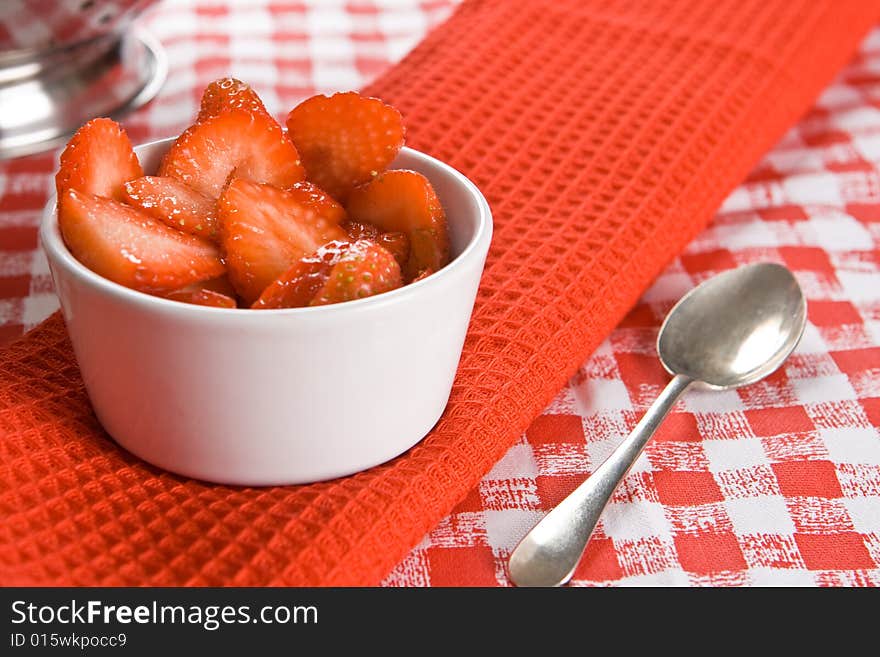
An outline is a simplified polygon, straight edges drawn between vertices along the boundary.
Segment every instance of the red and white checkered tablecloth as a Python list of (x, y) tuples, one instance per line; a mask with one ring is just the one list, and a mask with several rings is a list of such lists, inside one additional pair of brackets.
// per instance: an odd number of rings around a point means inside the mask
[[(480, 484), (388, 575), (385, 585), (506, 585), (506, 559), (520, 537), (612, 451), (667, 382), (653, 345), (662, 317), (682, 294), (717, 272), (754, 261), (777, 261), (793, 269), (809, 300), (809, 325), (800, 346), (780, 371), (761, 383), (734, 392), (688, 392), (614, 496), (575, 575), (573, 584), (684, 585), (880, 585), (880, 26), (864, 42), (860, 52), (805, 116), (729, 197), (713, 222), (664, 272), (632, 312)], [(125, 121), (135, 142), (177, 133), (195, 113), (201, 88), (215, 77), (233, 75), (254, 84), (277, 117), (308, 94), (359, 87), (402, 56), (425, 32), (453, 10), (456, 0), (309, 1), (165, 1), (141, 21), (165, 44), (172, 67), (160, 97)], [(51, 188), (55, 154), (0, 163), (0, 341), (7, 341), (42, 320), (57, 307), (46, 265), (35, 241), (39, 213)]]

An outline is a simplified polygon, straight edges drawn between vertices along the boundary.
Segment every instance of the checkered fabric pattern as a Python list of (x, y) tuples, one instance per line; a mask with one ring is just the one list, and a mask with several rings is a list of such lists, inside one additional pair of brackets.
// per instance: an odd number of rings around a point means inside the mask
[(743, 185), (732, 193), (711, 224), (661, 276), (622, 323), (508, 453), (453, 512), (432, 530), (386, 580), (387, 585), (508, 585), (506, 560), (521, 537), (612, 452), (669, 380), (656, 355), (655, 340), (663, 317), (682, 295), (711, 276), (738, 266), (767, 260), (792, 268), (808, 299), (808, 328), (798, 348), (781, 370), (759, 384), (728, 392), (687, 391), (610, 502), (573, 580), (573, 585), (880, 585), (880, 163), (880, 29), (874, 30), (853, 62), (826, 91), (806, 117), (768, 154)]
[[(864, 43), (861, 52), (806, 116), (728, 199), (712, 225), (664, 273), (639, 304), (518, 442), (457, 508), (435, 528), (387, 578), (385, 585), (505, 585), (507, 556), (522, 535), (609, 454), (668, 380), (655, 356), (654, 341), (662, 317), (683, 293), (715, 273), (746, 263), (773, 260), (793, 269), (808, 296), (810, 324), (799, 348), (781, 371), (756, 386), (727, 393), (688, 392), (614, 497), (575, 576), (574, 584), (711, 585), (741, 584), (880, 585), (880, 229), (880, 27)], [(381, 2), (216, 2), (167, 0), (142, 21), (166, 46), (172, 68), (160, 97), (125, 121), (134, 142), (176, 134), (195, 113), (201, 89), (210, 79), (231, 74), (253, 83), (276, 116), (312, 93), (359, 87), (401, 56), (456, 5), (454, 1), (385, 0)], [(0, 341), (12, 339), (57, 308), (46, 263), (36, 249), (36, 224), (52, 185), (54, 154), (0, 163)]]

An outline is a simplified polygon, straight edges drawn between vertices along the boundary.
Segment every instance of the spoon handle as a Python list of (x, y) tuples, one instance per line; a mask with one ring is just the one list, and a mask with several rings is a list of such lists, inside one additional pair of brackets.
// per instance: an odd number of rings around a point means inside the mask
[(678, 373), (667, 385), (630, 434), (595, 471), (592, 475), (544, 517), (520, 542), (511, 554), (509, 565), (511, 579), (518, 586), (559, 586), (569, 581), (579, 561), (604, 508), (620, 482), (630, 469), (678, 398), (694, 380)]

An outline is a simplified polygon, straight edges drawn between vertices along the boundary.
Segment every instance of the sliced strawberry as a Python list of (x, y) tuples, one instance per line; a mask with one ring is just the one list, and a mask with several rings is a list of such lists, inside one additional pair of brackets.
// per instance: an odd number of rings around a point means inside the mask
[(212, 199), (218, 197), (230, 178), (240, 178), (285, 187), (303, 179), (304, 173), (297, 150), (278, 124), (268, 114), (236, 109), (232, 109), (198, 122), (185, 131), (172, 145), (162, 161), (158, 174), (175, 178)]
[(247, 304), (253, 303), (265, 288), (299, 259), (314, 252), (320, 247), (333, 240), (347, 241), (347, 236), (341, 228), (314, 210), (310, 204), (302, 202), (299, 193), (281, 190), (269, 185), (236, 179), (227, 188), (218, 200), (218, 216), (220, 224), (221, 243), (225, 251), (230, 281)]
[(180, 231), (213, 240), (217, 240), (217, 224), (214, 200), (194, 190), (185, 184), (173, 178), (157, 176), (144, 176), (125, 183), (123, 191), (123, 200), (147, 214)]
[(330, 271), (326, 282), (316, 294), (310, 304), (314, 306), (337, 303), (364, 298), (392, 290), (402, 286), (400, 267), (392, 254), (384, 248), (369, 240), (360, 240), (353, 243), (340, 257)]
[(60, 167), (55, 179), (57, 193), (59, 200), (71, 188), (84, 193), (111, 198), (122, 199), (122, 185), (129, 180), (142, 176), (143, 172), (127, 135), (120, 125), (108, 118), (96, 118), (83, 125), (74, 135), (68, 143), (60, 158)]
[(410, 243), (407, 234), (402, 232), (392, 232), (382, 233), (377, 237), (375, 241), (391, 253), (396, 259), (402, 270), (407, 266), (410, 253)]
[(307, 206), (319, 216), (328, 221), (337, 224), (341, 224), (345, 221), (347, 216), (344, 208), (328, 194), (312, 183), (307, 181), (299, 181), (287, 189), (303, 204)]
[(346, 206), (351, 220), (373, 224), (383, 231), (394, 232), (405, 232), (409, 239), (410, 252), (404, 272), (408, 281), (425, 269), (440, 270), (449, 260), (449, 239), (444, 211), (430, 182), (421, 174), (407, 170), (393, 170), (386, 172), (367, 185), (353, 191)]
[(205, 89), (202, 96), (200, 110), (197, 120), (201, 121), (217, 115), (228, 109), (243, 109), (252, 113), (267, 113), (262, 101), (253, 89), (247, 84), (235, 78), (227, 77), (212, 81)]
[(352, 242), (330, 242), (312, 254), (301, 259), (266, 288), (252, 307), (256, 309), (287, 308), (330, 304), (367, 297), (394, 289), (402, 285), (399, 266), (390, 253), (372, 241), (363, 239)]
[(95, 273), (125, 286), (149, 293), (159, 293), (172, 291), (195, 282), (220, 276), (224, 271), (217, 247), (209, 242), (177, 231), (125, 204), (71, 189), (60, 198), (59, 224), (65, 243), (76, 258)]
[(426, 278), (435, 272), (429, 268), (424, 270), (417, 275), (410, 283), (414, 283), (422, 280)]
[(349, 220), (341, 225), (350, 237), (355, 240), (360, 239), (369, 239), (376, 240), (380, 233), (379, 229), (373, 225)]
[(227, 275), (225, 273), (223, 276), (200, 282), (197, 284), (199, 288), (213, 291), (232, 298), (236, 297), (236, 292)]
[(302, 307), (307, 306), (326, 282), (329, 277), (332, 264), (326, 260), (328, 254), (333, 257), (330, 251), (339, 245), (348, 243), (338, 242), (332, 242), (320, 248), (317, 253), (300, 259), (278, 278), (266, 287), (258, 299), (252, 304), (251, 309), (273, 309)]
[(231, 308), (237, 308), (236, 294), (229, 281), (227, 276), (223, 275), (219, 277), (189, 285), (164, 295), (167, 298), (192, 304)]
[(410, 249), (409, 240), (406, 234), (402, 232), (395, 232), (381, 233), (377, 227), (371, 224), (354, 221), (348, 221), (341, 225), (352, 240), (363, 239), (369, 239), (379, 244), (392, 253), (402, 268), (406, 266), (409, 257)]
[(397, 110), (378, 99), (365, 97), (352, 91), (328, 96), (319, 95), (305, 100), (291, 111), (287, 119), (288, 133), (299, 151), (309, 179), (336, 198), (343, 201), (355, 186), (365, 183), (388, 167), (404, 143), (404, 128), (401, 115)]
[(229, 308), (236, 308), (237, 306), (235, 299), (215, 291), (204, 289), (198, 289), (190, 291), (177, 291), (167, 294), (165, 298), (191, 304), (214, 307)]

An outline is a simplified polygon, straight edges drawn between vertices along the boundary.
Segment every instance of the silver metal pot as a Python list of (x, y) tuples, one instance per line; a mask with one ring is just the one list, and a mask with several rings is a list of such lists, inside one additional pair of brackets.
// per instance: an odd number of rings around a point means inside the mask
[(64, 142), (81, 124), (96, 116), (118, 116), (147, 102), (159, 91), (167, 73), (167, 60), (158, 42), (142, 30), (130, 29), (132, 21), (145, 9), (158, 0), (0, 0), (0, 159), (43, 151)]

